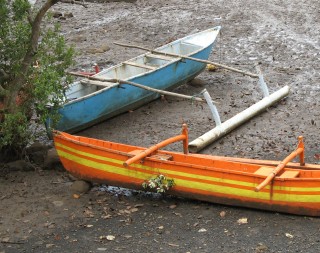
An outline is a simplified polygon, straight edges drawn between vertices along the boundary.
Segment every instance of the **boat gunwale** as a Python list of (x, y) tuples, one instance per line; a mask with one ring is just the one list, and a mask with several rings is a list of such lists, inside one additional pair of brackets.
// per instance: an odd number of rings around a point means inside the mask
[[(206, 171), (225, 173), (246, 176), (259, 179), (263, 179), (266, 177), (258, 174), (254, 174), (254, 172), (249, 172), (233, 170), (229, 170), (224, 168), (220, 168), (200, 165), (167, 160), (165, 161), (159, 161), (159, 159), (150, 157), (145, 157), (146, 160), (152, 162), (164, 163), (170, 165), (182, 166), (186, 167), (187, 166), (193, 169), (198, 169)], [(110, 148), (103, 147), (88, 143), (83, 142), (79, 140), (75, 140), (65, 135), (65, 132), (55, 131), (54, 134), (56, 137), (72, 143), (78, 145), (100, 150), (124, 156), (132, 157), (134, 155), (127, 152), (117, 150)], [(295, 178), (281, 178), (277, 176), (274, 180), (280, 182), (285, 182), (308, 181), (320, 181), (320, 177), (316, 178), (303, 178), (299, 177)], [(225, 160), (217, 160), (231, 165), (234, 164), (239, 164), (252, 166), (256, 166), (257, 168), (264, 167), (269, 167), (273, 168), (277, 166), (262, 166), (258, 164), (254, 164), (237, 162)], [(114, 142), (103, 140), (98, 140), (99, 141), (111, 143), (111, 144), (122, 145), (139, 149), (142, 151), (147, 148), (142, 147)], [(189, 156), (179, 152), (175, 152), (163, 150), (158, 150), (159, 153), (165, 154), (185, 156)], [(319, 172), (319, 170), (316, 170), (285, 168), (285, 170), (294, 171), (306, 171), (310, 172), (314, 171)], [(69, 135), (76, 138), (83, 138), (91, 140), (97, 140), (93, 138), (80, 136)], [(211, 158), (200, 157), (194, 156), (198, 159), (208, 160)], [(130, 167), (140, 166), (138, 164), (134, 164)], [(188, 153), (192, 156), (193, 154)], [(149, 167), (151, 166), (145, 165)]]
[[(121, 85), (117, 82), (112, 85), (109, 86), (81, 97), (67, 101), (64, 103), (62, 103), (63, 106), (76, 103), (81, 101), (90, 97), (92, 97), (104, 92), (109, 89), (113, 88), (119, 85)], [(221, 26), (217, 26), (197, 33), (196, 34), (192, 34), (179, 39), (157, 48), (153, 50), (155, 51), (160, 50), (180, 42), (183, 40), (186, 40), (197, 35), (211, 31), (217, 31), (217, 32), (217, 36), (219, 32), (221, 28)], [(181, 61), (182, 57), (177, 57), (172, 59), (172, 61), (168, 61), (168, 63), (164, 64), (153, 70), (148, 70), (143, 73), (129, 77), (122, 80), (127, 81), (134, 79), (135, 78), (136, 78), (151, 74), (154, 72), (159, 71), (159, 70), (175, 63)], [(107, 69), (106, 70), (106, 71), (120, 67), (127, 61), (133, 61), (139, 58), (146, 56), (152, 52), (147, 52), (145, 53), (137, 56), (133, 58), (127, 60), (123, 62), (117, 64)], [(212, 45), (215, 41), (216, 40), (216, 36), (208, 46), (200, 48), (194, 52), (185, 55), (185, 56), (189, 56), (194, 55), (206, 49)], [(92, 76), (95, 77), (99, 77), (103, 71), (102, 71)], [(80, 81), (77, 81), (73, 83), (75, 85), (80, 83)], [(71, 84), (70, 88), (73, 85)]]

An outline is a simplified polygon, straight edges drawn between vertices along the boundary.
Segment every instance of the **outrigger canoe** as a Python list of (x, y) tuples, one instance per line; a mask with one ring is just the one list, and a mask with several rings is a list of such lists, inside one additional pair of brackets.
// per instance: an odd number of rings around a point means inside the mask
[[(161, 90), (170, 90), (194, 78), (205, 69), (207, 64), (176, 56), (172, 56), (172, 54), (192, 57), (202, 60), (208, 59), (220, 30), (220, 27), (215, 27), (210, 29), (182, 38), (134, 58), (102, 71), (92, 76), (92, 78), (111, 80), (121, 80), (133, 82), (149, 87)], [(54, 128), (58, 130), (73, 133), (81, 130), (119, 114), (136, 108), (159, 97), (159, 94), (124, 83), (108, 82), (96, 82), (85, 79), (72, 84), (65, 94), (65, 100), (58, 111), (61, 116), (60, 120)], [(47, 129), (53, 127), (50, 118), (47, 122)]]
[[(272, 211), (311, 216), (320, 216), (320, 165), (304, 163), (304, 144), (300, 136), (297, 149), (281, 162), (222, 157), (188, 153), (188, 135), (186, 126), (184, 126), (182, 134), (168, 139), (150, 148), (146, 148), (67, 134), (63, 132), (54, 131), (54, 141), (57, 152), (65, 169), (78, 178), (89, 181), (107, 184), (113, 186), (123, 187), (140, 190), (155, 183), (156, 179), (166, 179), (171, 185), (165, 189), (168, 194), (216, 203), (260, 209)], [(183, 141), (184, 153), (166, 151), (158, 149), (177, 141)], [(290, 162), (295, 157), (300, 158), (300, 163)]]

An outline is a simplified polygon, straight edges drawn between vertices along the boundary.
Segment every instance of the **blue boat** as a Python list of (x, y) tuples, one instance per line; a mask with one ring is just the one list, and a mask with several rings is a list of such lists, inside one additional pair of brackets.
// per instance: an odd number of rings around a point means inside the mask
[[(162, 54), (156, 54), (155, 51), (166, 53), (192, 57), (200, 59), (207, 60), (213, 47), (218, 34), (220, 30), (219, 26), (177, 40), (158, 48), (153, 52), (149, 52), (141, 55), (95, 74), (93, 77), (108, 79), (119, 79), (133, 82), (157, 89), (164, 90), (170, 90), (186, 82), (191, 80), (203, 71), (207, 64), (181, 57)], [(103, 82), (104, 85), (87, 79), (72, 83), (66, 93), (66, 99), (59, 110), (61, 117), (55, 129), (71, 133), (79, 131), (105, 120), (109, 118), (136, 108), (159, 97), (159, 94), (143, 89), (126, 84)], [(50, 120), (47, 126), (50, 127)]]

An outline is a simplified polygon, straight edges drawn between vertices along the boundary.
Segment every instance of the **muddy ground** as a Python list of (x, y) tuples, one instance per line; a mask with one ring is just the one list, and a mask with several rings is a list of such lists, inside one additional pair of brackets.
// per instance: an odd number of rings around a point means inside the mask
[[(88, 3), (88, 8), (77, 5), (58, 4), (53, 10), (63, 13), (63, 17), (55, 20), (61, 23), (63, 32), (69, 44), (74, 44), (79, 53), (75, 70), (90, 70), (95, 62), (104, 68), (143, 53), (137, 49), (128, 49), (113, 45), (114, 41), (128, 42), (155, 48), (177, 38), (218, 25), (222, 25), (222, 32), (210, 59), (227, 65), (254, 72), (254, 64), (259, 62), (271, 92), (289, 84), (291, 89), (290, 96), (202, 151), (209, 154), (265, 159), (281, 159), (294, 149), (299, 135), (304, 135), (307, 150), (305, 159), (310, 163), (319, 163), (320, 143), (319, 131), (320, 127), (320, 2), (316, 0), (253, 1), (233, 0), (227, 1), (186, 0), (167, 1), (142, 1), (124, 2)], [(105, 187), (97, 185), (88, 193), (74, 196), (70, 190), (72, 180), (64, 170), (40, 171), (30, 172), (14, 172), (0, 178), (0, 252), (214, 252), (320, 252), (320, 219), (232, 207), (177, 198), (114, 189), (110, 191)], [(177, 98), (165, 97), (131, 112), (126, 113), (79, 133), (83, 135), (143, 146), (148, 146), (179, 133), (183, 122), (188, 124), (191, 141), (215, 126), (208, 107)], [(174, 91), (194, 95), (206, 88), (214, 100), (220, 102), (217, 106), (223, 122), (263, 97), (256, 80), (220, 69), (215, 72), (204, 71), (199, 77), (203, 85), (183, 85)], [(168, 149), (180, 151), (182, 145), (171, 145)], [(247, 223), (237, 221), (247, 217)]]

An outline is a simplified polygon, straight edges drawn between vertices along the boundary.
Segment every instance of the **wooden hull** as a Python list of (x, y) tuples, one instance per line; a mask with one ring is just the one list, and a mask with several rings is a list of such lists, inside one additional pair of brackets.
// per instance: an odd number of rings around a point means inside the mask
[[(126, 84), (115, 84), (108, 87), (101, 87), (90, 84), (83, 84), (78, 82), (70, 86), (68, 93), (68, 101), (58, 110), (61, 117), (55, 129), (71, 133), (76, 132), (124, 112), (134, 109), (159, 97), (159, 94), (152, 92)], [(170, 90), (192, 79), (202, 72), (205, 67), (204, 63), (194, 61), (177, 57), (160, 57), (151, 53), (147, 53), (102, 71), (93, 77), (123, 79), (127, 81), (135, 82), (149, 87), (164, 90)], [(220, 29), (220, 27), (216, 27), (196, 34), (188, 36), (159, 48), (157, 50), (163, 52), (180, 53), (200, 59), (206, 60), (208, 58)], [(50, 119), (47, 123), (47, 128), (52, 127)]]
[[(260, 171), (274, 168), (271, 161), (268, 166), (263, 165), (269, 161), (261, 161), (257, 164), (246, 162), (232, 161), (213, 156), (160, 151), (126, 167), (122, 164), (135, 154), (145, 149), (140, 147), (132, 146), (70, 135), (65, 133), (57, 132), (54, 136), (55, 145), (59, 156), (65, 168), (73, 175), (84, 180), (97, 182), (115, 186), (143, 190), (142, 183), (160, 174), (174, 180), (175, 185), (168, 192), (169, 194), (216, 203), (260, 209), (301, 215), (320, 216), (320, 165), (313, 165), (309, 167), (291, 163), (291, 168), (287, 168), (273, 180), (272, 184), (258, 192), (254, 191), (255, 187), (265, 179), (265, 175), (261, 174)], [(293, 172), (296, 176), (285, 176)], [(171, 160), (163, 159), (171, 156)]]

